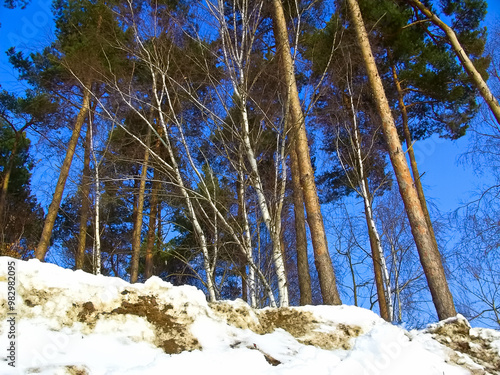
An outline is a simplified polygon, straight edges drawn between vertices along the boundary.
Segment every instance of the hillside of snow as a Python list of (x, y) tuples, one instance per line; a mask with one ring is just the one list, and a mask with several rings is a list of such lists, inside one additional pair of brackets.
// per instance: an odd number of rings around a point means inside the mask
[[(175, 287), (154, 276), (144, 284), (130, 284), (118, 278), (91, 275), (32, 260), (26, 262), (0, 256), (0, 374), (164, 374), (171, 373), (194, 374), (337, 374), (431, 375), (500, 374), (500, 332), (488, 329), (471, 328), (462, 316), (432, 325), (422, 331), (408, 331), (385, 322), (371, 311), (351, 306), (315, 306), (254, 310), (242, 301), (207, 303), (203, 293), (191, 286)], [(11, 299), (13, 289), (17, 299)]]

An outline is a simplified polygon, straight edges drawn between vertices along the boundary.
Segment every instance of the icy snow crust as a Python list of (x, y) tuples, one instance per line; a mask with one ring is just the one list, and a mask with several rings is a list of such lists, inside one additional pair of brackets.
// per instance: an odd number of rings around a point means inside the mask
[[(495, 369), (499, 357), (500, 333), (493, 330), (470, 329), (467, 322), (459, 316), (453, 322), (442, 322), (423, 331), (407, 331), (387, 323), (371, 311), (351, 306), (309, 306), (297, 308), (252, 310), (244, 301), (223, 302), (208, 304), (202, 292), (191, 286), (175, 287), (154, 276), (144, 284), (130, 284), (118, 278), (91, 275), (32, 260), (27, 262), (17, 261), (16, 341), (16, 369), (8, 365), (7, 278), (8, 263), (12, 258), (0, 257), (0, 374), (161, 374), (181, 372), (185, 374), (344, 374), (355, 375), (430, 374), (441, 375), (498, 373)], [(468, 340), (474, 344), (463, 354), (458, 351)], [(482, 353), (487, 348), (488, 354), (475, 356), (472, 352)], [(457, 322), (460, 328), (447, 329)], [(462, 340), (454, 346), (456, 336)]]

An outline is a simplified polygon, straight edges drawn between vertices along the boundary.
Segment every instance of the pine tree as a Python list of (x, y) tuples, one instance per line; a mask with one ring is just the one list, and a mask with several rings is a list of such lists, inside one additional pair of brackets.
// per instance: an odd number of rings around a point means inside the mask
[(348, 0), (348, 4), (352, 22), (357, 35), (359, 45), (363, 55), (367, 72), (382, 122), (383, 129), (391, 160), (412, 229), (413, 234), (437, 312), (440, 319), (444, 319), (456, 315), (453, 299), (444, 272), (440, 255), (428, 228), (426, 220), (405, 158), (391, 111), (379, 73), (373, 55), (357, 0)]
[(43, 216), (43, 211), (31, 191), (31, 171), (34, 165), (29, 152), (30, 143), (24, 132), (15, 131), (7, 121), (0, 118), (0, 181), (5, 181), (8, 177), (9, 183), (4, 198), (3, 214), (0, 218), (0, 254), (25, 259), (33, 255), (36, 241), (40, 233)]
[[(483, 76), (469, 56), (470, 53), (475, 51), (467, 51), (459, 40), (461, 36), (468, 41), (478, 38), (478, 33), (475, 29), (477, 28), (478, 19), (481, 20), (486, 15), (486, 3), (482, 0), (474, 0), (469, 2), (465, 2), (457, 0), (448, 0), (444, 2), (445, 6), (445, 14), (448, 16), (454, 12), (460, 13), (455, 19), (453, 27), (450, 27), (420, 1), (416, 0), (408, 0), (409, 3), (425, 15), (429, 20), (443, 31), (461, 63), (463, 67), (489, 107), (499, 125), (500, 123), (500, 105), (497, 99), (492, 93)], [(463, 28), (464, 35), (457, 35), (455, 31), (457, 27)], [(473, 17), (469, 17), (472, 13)]]

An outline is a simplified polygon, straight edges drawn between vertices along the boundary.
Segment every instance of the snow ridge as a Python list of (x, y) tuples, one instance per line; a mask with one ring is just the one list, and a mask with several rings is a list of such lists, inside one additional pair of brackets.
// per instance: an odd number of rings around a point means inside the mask
[[(0, 256), (0, 374), (163, 374), (167, 372), (234, 374), (305, 374), (428, 374), (498, 374), (500, 350), (500, 332), (492, 330), (472, 329), (462, 316), (429, 327), (423, 331), (408, 331), (387, 323), (371, 311), (351, 306), (312, 306), (254, 310), (241, 300), (209, 303), (202, 292), (191, 286), (175, 287), (154, 276), (143, 284), (130, 284), (118, 278), (91, 275), (32, 260), (26, 262)], [(8, 263), (16, 266), (16, 367), (9, 366), (8, 279)]]

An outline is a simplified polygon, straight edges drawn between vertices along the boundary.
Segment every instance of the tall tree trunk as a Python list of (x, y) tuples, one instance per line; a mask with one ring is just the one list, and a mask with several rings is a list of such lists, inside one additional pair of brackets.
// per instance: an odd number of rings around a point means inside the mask
[(78, 244), (75, 262), (76, 269), (83, 269), (87, 236), (87, 224), (90, 204), (90, 162), (91, 134), (90, 127), (92, 126), (89, 120), (85, 139), (84, 152), (84, 164), (82, 173), (81, 188), (80, 188), (82, 200), (81, 206), (80, 217)]
[(100, 229), (100, 202), (101, 198), (99, 170), (100, 164), (97, 159), (93, 139), (93, 127), (92, 122), (93, 115), (91, 112), (89, 116), (90, 132), (90, 139), (91, 151), (93, 159), (94, 165), (94, 179), (95, 187), (94, 220), (94, 234), (93, 257), (93, 273), (97, 275), (101, 274), (101, 252)]
[(157, 226), (157, 235), (159, 243), (159, 244), (163, 244), (163, 236), (162, 217), (162, 200), (160, 199), (158, 199), (157, 212), (157, 218), (156, 222)]
[(433, 228), (433, 226), (428, 209), (420, 177), (413, 147), (411, 133), (410, 133), (407, 110), (404, 100), (404, 94), (397, 73), (395, 65), (393, 63), (391, 67), (393, 75), (393, 79), (398, 93), (398, 103), (402, 116), (403, 131), (413, 177), (418, 195), (426, 221), (428, 227), (435, 247), (439, 249)]
[(91, 87), (91, 81), (87, 80), (82, 88), (83, 92), (83, 96), (82, 105), (76, 119), (75, 123), (69, 143), (65, 158), (62, 165), (54, 194), (46, 216), (42, 233), (39, 243), (35, 252), (36, 258), (43, 261), (47, 252), (53, 228), (55, 222), (62, 198), (66, 182), (72, 162), (83, 124), (90, 107)]
[[(391, 323), (393, 314), (393, 310), (391, 306), (391, 299), (390, 286), (388, 278), (388, 273), (384, 273), (387, 269), (383, 256), (380, 237), (376, 227), (370, 200), (364, 198), (365, 215), (368, 231), (372, 255), (375, 279), (380, 312), (381, 317)], [(366, 180), (365, 183), (367, 185)]]
[(243, 227), (243, 234), (242, 232), (243, 241), (242, 252), (244, 253), (242, 257), (241, 275), (242, 275), (242, 296), (245, 301), (249, 302), (251, 307), (257, 308), (255, 270), (250, 264), (248, 274), (246, 272), (246, 265), (249, 264), (248, 259), (253, 259), (250, 229), (246, 205), (246, 188), (243, 161), (243, 145), (240, 145), (239, 154), (239, 166), (237, 183), (238, 187), (238, 216), (241, 220)]
[[(350, 85), (348, 87), (349, 95), (346, 101), (350, 108), (352, 119), (351, 145), (353, 149), (356, 169), (358, 173), (360, 193), (364, 203), (364, 209), (370, 242), (376, 287), (380, 313), (381, 317), (390, 323), (392, 319), (391, 297), (389, 278), (379, 234), (375, 222), (372, 206), (373, 199), (369, 190), (368, 177), (365, 171), (364, 159), (362, 153), (361, 147), (362, 147), (361, 135), (358, 124), (356, 111)], [(339, 160), (341, 156), (338, 150)]]
[[(390, 241), (391, 250), (391, 254), (394, 270), (394, 300), (397, 305), (397, 311), (398, 313), (397, 322), (400, 323), (402, 322), (402, 304), (400, 296), (401, 292), (399, 282), (399, 270), (397, 257), (396, 250), (394, 243)], [(393, 318), (395, 318), (395, 313), (393, 313)]]
[(150, 154), (149, 149), (151, 133), (151, 128), (148, 126), (147, 143), (147, 147), (146, 147), (142, 166), (141, 173), (137, 205), (137, 213), (135, 219), (134, 228), (132, 238), (132, 250), (131, 269), (130, 282), (133, 283), (137, 282), (138, 276), (140, 255), (141, 237), (143, 218), (144, 199), (149, 157)]
[(321, 209), (319, 202), (309, 150), (304, 118), (297, 89), (294, 70), (285, 17), (280, 0), (273, 0), (273, 30), (282, 69), (288, 93), (293, 132), (300, 174), (300, 180), (302, 185), (306, 210), (313, 246), (316, 266), (318, 273), (323, 300), (323, 304), (342, 304), (338, 291), (333, 266), (329, 253)]
[[(238, 210), (237, 214), (238, 222), (243, 223), (244, 218), (243, 217), (244, 213), (243, 209), (244, 203), (243, 199), (244, 191), (242, 177), (243, 172), (238, 170), (238, 179), (236, 180), (237, 196), (238, 206)], [(247, 273), (246, 268), (247, 265), (246, 256), (241, 256), (237, 257), (239, 266), (239, 271), (241, 278), (242, 299), (248, 303), (248, 292), (247, 288), (248, 286), (246, 281), (247, 277)], [(240, 159), (240, 168), (242, 163), (241, 146), (239, 155)], [(242, 227), (241, 235), (243, 238), (244, 234), (244, 230)]]
[(312, 304), (312, 292), (310, 272), (307, 251), (307, 242), (306, 225), (304, 209), (303, 194), (299, 176), (300, 175), (296, 152), (293, 146), (290, 151), (290, 164), (292, 180), (295, 223), (296, 251), (297, 261), (297, 267), (299, 287), (300, 297), (300, 306)]
[(385, 92), (371, 49), (359, 6), (356, 0), (348, 0), (353, 25), (355, 29), (378, 110), (382, 120), (382, 125), (391, 160), (409, 221), (422, 264), (437, 312), (439, 319), (444, 319), (456, 315), (453, 298), (449, 289), (441, 259), (438, 249), (434, 246), (418, 196), (410, 173)]
[[(214, 282), (214, 276), (211, 269), (210, 259), (206, 237), (201, 225), (191, 197), (186, 186), (170, 140), (171, 136), (167, 130), (167, 122), (164, 113), (160, 109), (158, 116), (159, 123), (165, 136), (164, 140), (164, 144), (170, 160), (170, 167), (174, 174), (174, 178), (186, 204), (186, 213), (192, 224), (195, 235), (199, 243), (203, 256), (203, 263), (206, 276), (206, 285), (210, 302), (215, 302), (217, 298)], [(182, 126), (183, 126), (175, 116), (174, 118), (179, 134), (179, 139), (183, 146), (189, 163), (202, 182), (201, 175), (195, 165), (189, 150)], [(155, 90), (155, 100), (159, 109), (163, 105), (157, 93)], [(170, 96), (168, 99), (171, 110), (173, 109)], [(156, 74), (153, 72), (153, 81), (156, 82)], [(210, 194), (207, 188), (206, 195)]]
[[(145, 279), (150, 278), (153, 274), (153, 252), (155, 244), (157, 232), (157, 227), (159, 231), (159, 222), (158, 211), (159, 201), (158, 194), (161, 187), (161, 183), (159, 179), (160, 178), (157, 166), (154, 169), (151, 197), (150, 212), (148, 224), (147, 244), (145, 260)], [(163, 135), (162, 127), (158, 125), (156, 142), (155, 147), (157, 156), (164, 154), (164, 149), (162, 146), (161, 139)]]
[(252, 171), (251, 179), (256, 193), (259, 206), (263, 219), (272, 241), (272, 257), (278, 282), (278, 290), (280, 307), (287, 307), (289, 303), (286, 275), (283, 256), (282, 255), (280, 230), (281, 218), (277, 211), (273, 217), (267, 200), (264, 194), (264, 189), (257, 162), (253, 148), (250, 139), (250, 128), (246, 104), (246, 99), (244, 95), (238, 91), (237, 85), (235, 88), (236, 95), (240, 100), (243, 130), (242, 132), (243, 144), (243, 149), (246, 155)]
[(479, 72), (477, 70), (461, 45), (454, 31), (436, 15), (429, 10), (425, 5), (418, 0), (407, 0), (410, 4), (418, 8), (422, 13), (445, 33), (451, 45), (465, 70), (487, 104), (492, 112), (499, 125), (500, 123), (500, 104), (491, 91)]
[(154, 173), (151, 196), (151, 205), (148, 225), (147, 244), (145, 259), (145, 278), (146, 280), (153, 275), (153, 251), (155, 243), (156, 233), (156, 223), (158, 207), (158, 193), (160, 186), (159, 178), (156, 167)]

